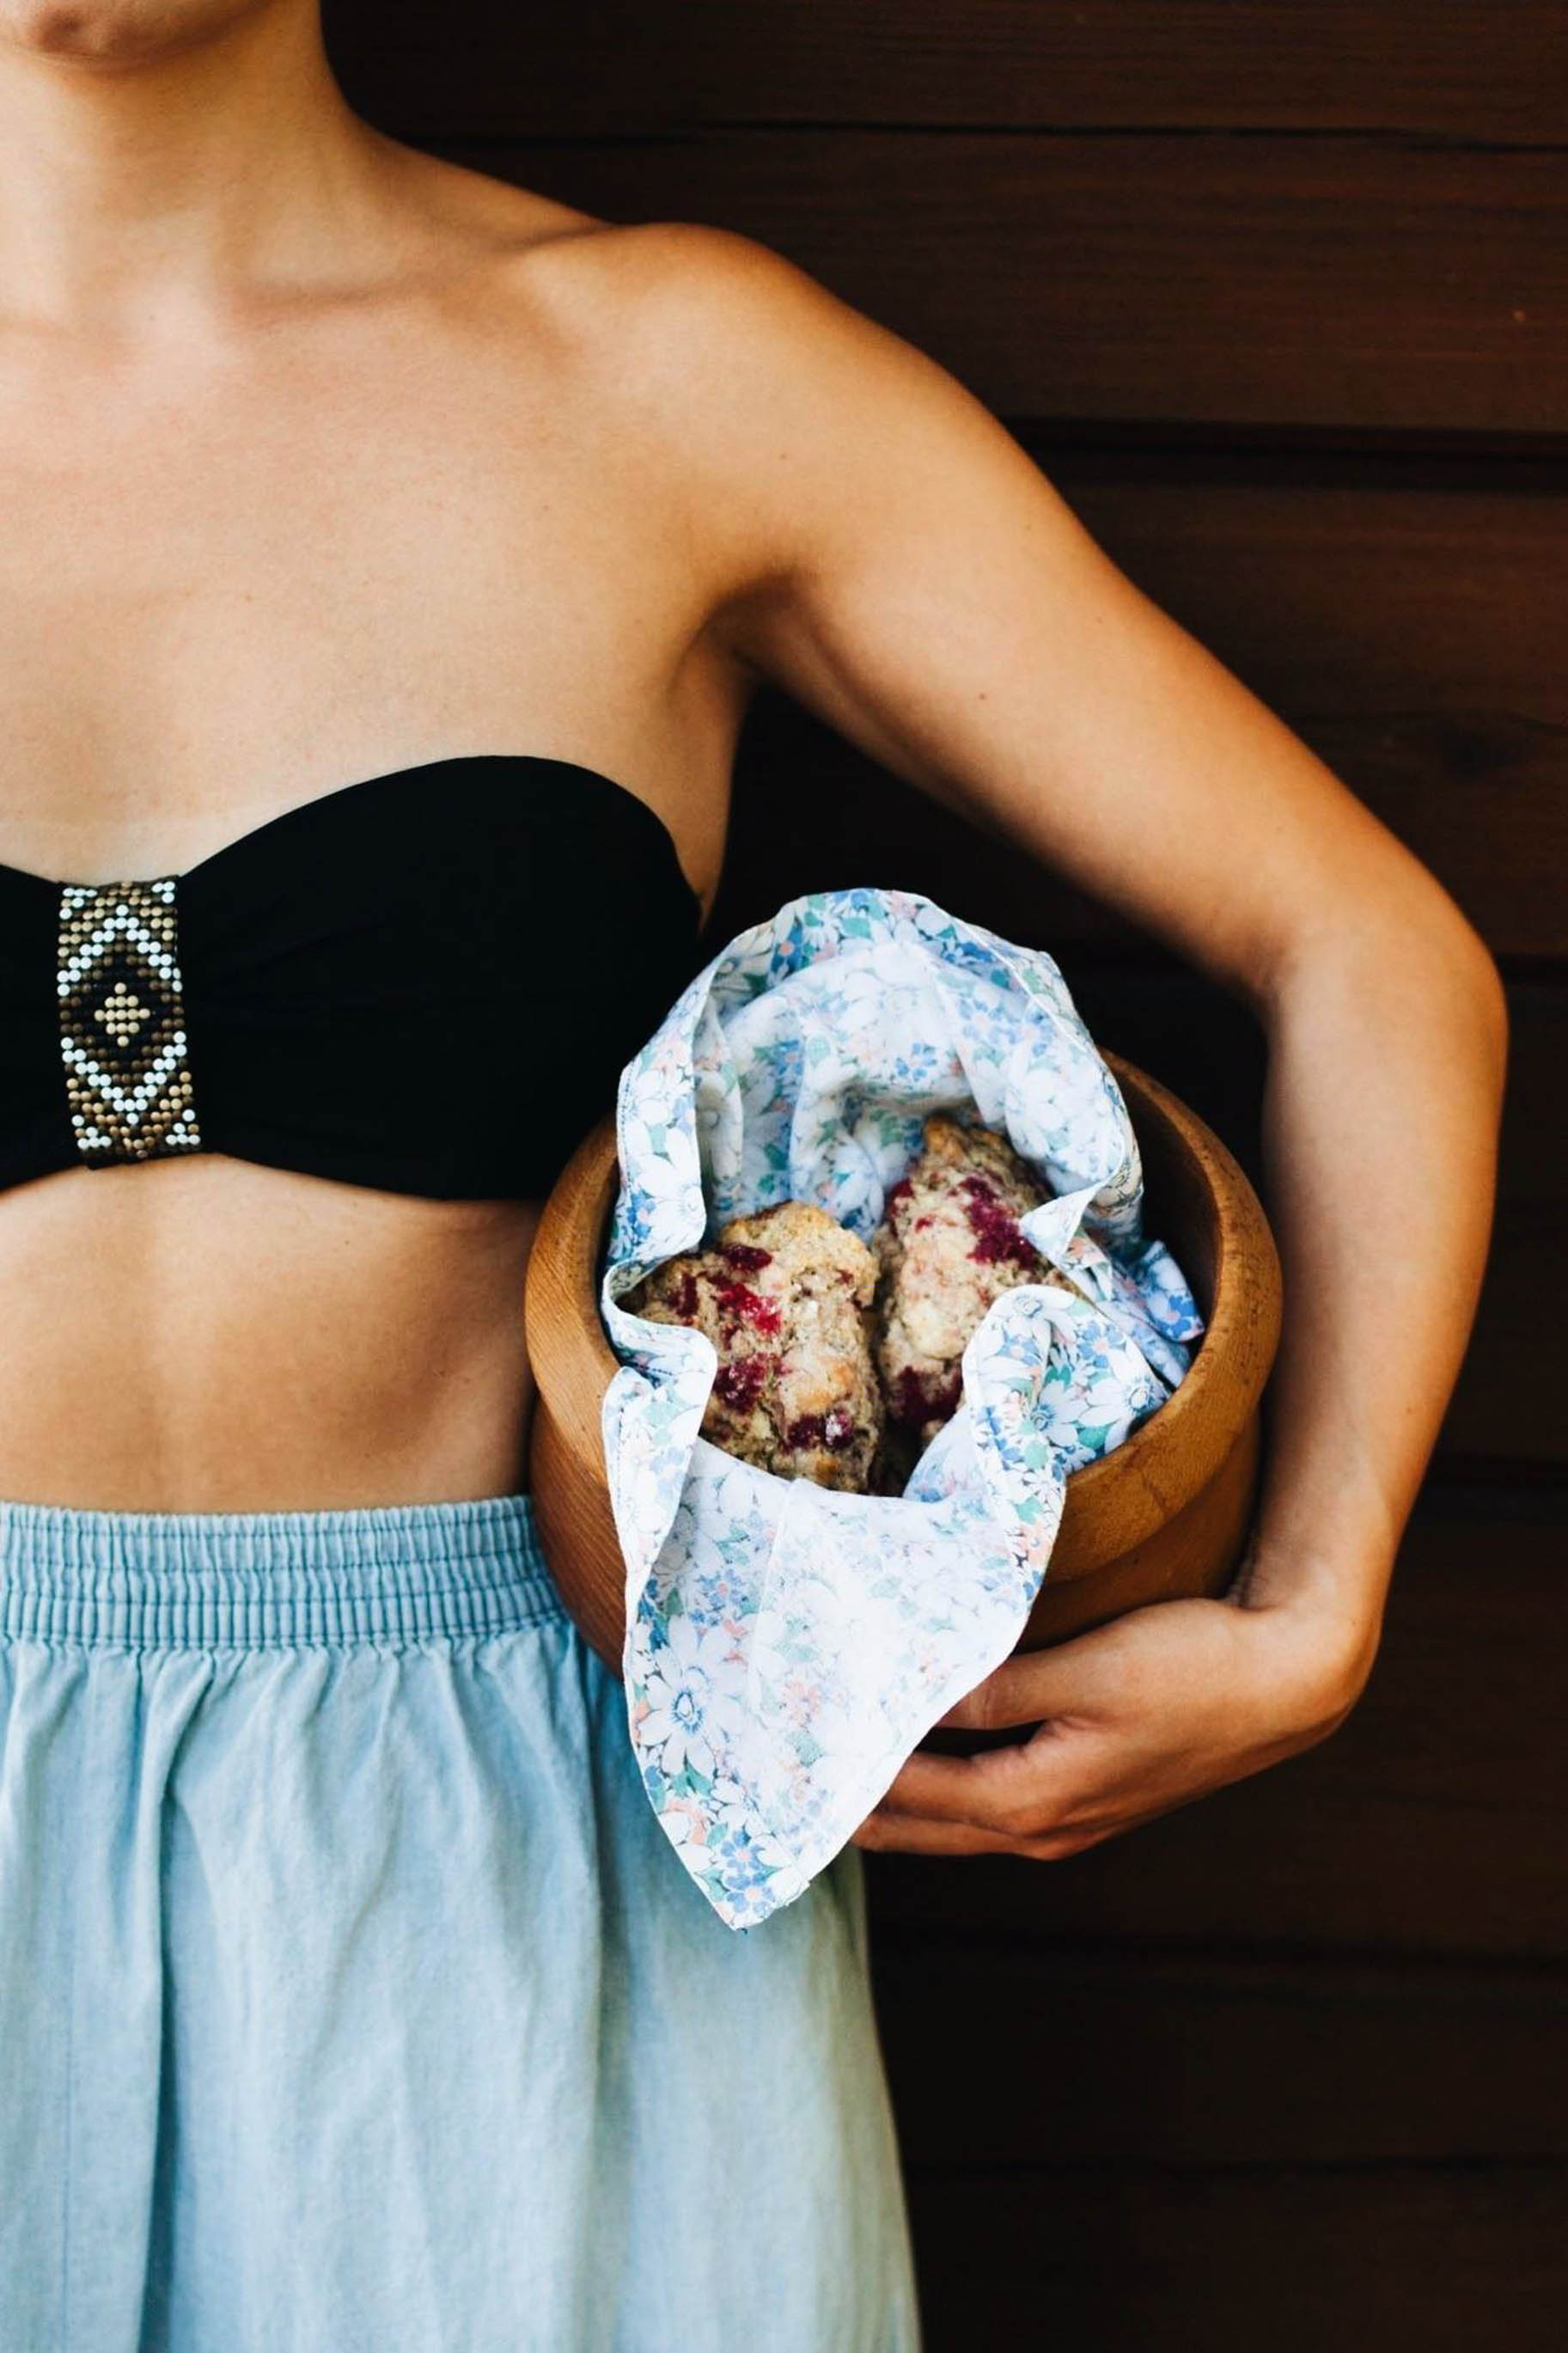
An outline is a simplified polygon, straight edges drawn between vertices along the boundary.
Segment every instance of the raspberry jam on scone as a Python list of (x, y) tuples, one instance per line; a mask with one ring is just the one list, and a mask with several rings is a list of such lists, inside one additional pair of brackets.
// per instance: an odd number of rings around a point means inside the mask
[(1003, 1134), (936, 1113), (924, 1120), (921, 1156), (886, 1195), (883, 1221), (871, 1240), (879, 1271), (875, 1301), (876, 1354), (890, 1420), (927, 1444), (961, 1402), (963, 1349), (997, 1295), (1022, 1283), (1058, 1283), (1063, 1281), (1020, 1231), (1019, 1219), (1051, 1194)]
[(869, 1319), (877, 1262), (858, 1237), (814, 1205), (791, 1200), (724, 1225), (712, 1247), (669, 1260), (645, 1277), (621, 1303), (648, 1320), (689, 1324), (707, 1334), (720, 1360), (701, 1426), (703, 1437), (743, 1460), (782, 1476), (804, 1476), (829, 1488), (866, 1493), (882, 1436), (884, 1409), (872, 1359)]
[(1003, 1134), (934, 1113), (923, 1123), (921, 1155), (886, 1195), (883, 1222), (868, 1246), (816, 1206), (795, 1200), (726, 1223), (710, 1247), (666, 1261), (622, 1301), (635, 1314), (703, 1330), (720, 1360), (700, 1427), (704, 1438), (761, 1469), (847, 1492), (901, 1494), (919, 1455), (962, 1401), (962, 1352), (994, 1298), (1020, 1282), (1062, 1282), (1020, 1231), (1019, 1219), (1050, 1195)]

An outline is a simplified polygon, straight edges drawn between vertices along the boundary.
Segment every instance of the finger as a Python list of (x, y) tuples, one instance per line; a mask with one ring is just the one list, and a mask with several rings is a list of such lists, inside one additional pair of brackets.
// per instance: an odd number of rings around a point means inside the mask
[(1009, 1841), (1005, 1834), (974, 1824), (937, 1820), (924, 1816), (879, 1807), (853, 1834), (853, 1843), (868, 1848), (956, 1856), (1005, 1852)]
[(1064, 1859), (1081, 1845), (1094, 1841), (1047, 1835), (1017, 1837), (972, 1825), (935, 1821), (921, 1816), (878, 1808), (855, 1832), (851, 1842), (865, 1849), (949, 1856), (1013, 1853), (1040, 1860)]
[(963, 1757), (916, 1751), (900, 1768), (883, 1798), (893, 1810), (1009, 1833), (1036, 1831), (1070, 1810), (1080, 1799), (1085, 1785), (1084, 1735), (1060, 1736), (1044, 1727), (1031, 1740)]
[(1190, 1800), (1181, 1799), (1113, 1818), (1022, 1833), (992, 1830), (977, 1824), (944, 1821), (880, 1804), (852, 1835), (851, 1842), (867, 1849), (950, 1855), (1011, 1853), (1033, 1859), (1062, 1861), (1151, 1822)]
[(990, 1729), (1054, 1719), (1080, 1720), (1085, 1711), (1102, 1704), (1107, 1647), (1097, 1633), (1040, 1651), (1013, 1653), (939, 1720), (944, 1725), (967, 1729)]

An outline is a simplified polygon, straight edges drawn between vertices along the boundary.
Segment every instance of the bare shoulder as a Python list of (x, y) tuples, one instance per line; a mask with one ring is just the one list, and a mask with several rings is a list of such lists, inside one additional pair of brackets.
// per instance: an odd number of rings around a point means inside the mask
[(414, 225), (413, 248), (429, 250), (453, 311), (489, 336), (516, 332), (573, 374), (584, 396), (613, 402), (620, 421), (639, 416), (674, 458), (683, 451), (721, 490), (736, 467), (748, 473), (767, 447), (816, 458), (829, 480), (834, 459), (865, 459), (867, 433), (887, 428), (892, 410), (921, 400), (983, 417), (987, 413), (931, 357), (841, 298), (780, 251), (735, 229), (686, 219), (616, 222), (375, 134)]
[(724, 226), (669, 218), (637, 223), (609, 221), (452, 166), (436, 164), (420, 196), (449, 218), (458, 254), (452, 282), (467, 332), (500, 352), (502, 369), (547, 367), (573, 417), (631, 473), (700, 586), (713, 629), (757, 670), (773, 670), (807, 592), (842, 586), (878, 548), (893, 569), (911, 531), (930, 543), (973, 521), (978, 502), (1006, 512), (1009, 530), (1038, 529), (1049, 494), (1038, 471), (980, 399), (918, 346), (853, 306), (775, 248)]
[(907, 497), (912, 480), (943, 477), (954, 506), (976, 475), (1002, 473), (1012, 494), (1045, 487), (1037, 471), (983, 402), (931, 356), (844, 300), (784, 255), (745, 234), (702, 223), (669, 220), (600, 227), (555, 243), (539, 255), (537, 279), (573, 318), (586, 367), (608, 385), (619, 416), (656, 448), (665, 480), (685, 491), (694, 529), (728, 602), (770, 592), (770, 585), (841, 563), (845, 545)]
[(658, 311), (684, 311), (690, 324), (703, 307), (716, 328), (744, 302), (748, 288), (765, 305), (769, 289), (795, 280), (803, 292), (813, 281), (761, 242), (714, 225), (670, 220), (629, 223), (613, 220), (498, 176), (372, 132), (388, 187), (414, 232), (412, 250), (434, 249), (456, 273), (487, 266), (578, 307), (584, 319), (608, 303), (627, 324), (654, 324)]
[(761, 241), (715, 224), (666, 219), (631, 224), (599, 222), (574, 258), (623, 319), (650, 339), (650, 356), (663, 344), (672, 357), (737, 357), (759, 336), (773, 342), (800, 331), (813, 313), (821, 321), (836, 310), (856, 317), (807, 272)]
[(723, 431), (768, 430), (770, 408), (779, 415), (837, 368), (849, 380), (910, 347), (838, 299), (805, 269), (757, 239), (717, 225), (670, 219), (630, 223), (610, 220), (485, 174), (390, 142), (384, 142), (423, 237), (433, 241), (453, 299), (481, 303), (492, 325), (545, 332), (627, 403), (641, 402), (651, 417), (664, 402), (697, 440)]
[(698, 221), (663, 220), (636, 224), (596, 223), (592, 234), (559, 239), (541, 259), (582, 298), (585, 319), (595, 316), (620, 366), (650, 400), (677, 395), (681, 412), (710, 435), (716, 432), (752, 440), (790, 421), (830, 421), (822, 403), (876, 400), (905, 375), (956, 385), (926, 354), (839, 297), (783, 253), (741, 232)]

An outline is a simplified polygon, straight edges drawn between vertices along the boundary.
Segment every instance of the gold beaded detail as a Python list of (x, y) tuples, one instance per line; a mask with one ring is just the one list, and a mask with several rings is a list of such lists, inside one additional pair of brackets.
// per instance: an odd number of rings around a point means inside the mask
[(176, 876), (152, 880), (60, 886), (57, 981), (60, 1046), (72, 1124), (81, 1157), (94, 1166), (149, 1159), (202, 1147), (189, 1065), (176, 928)]

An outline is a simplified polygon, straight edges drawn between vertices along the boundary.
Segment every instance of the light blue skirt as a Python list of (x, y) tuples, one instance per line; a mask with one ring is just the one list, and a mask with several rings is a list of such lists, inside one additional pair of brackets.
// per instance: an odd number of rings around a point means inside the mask
[(714, 1916), (654, 1820), (635, 1769), (620, 1686), (564, 1616), (522, 1494), (438, 1504), (264, 1514), (124, 1513), (0, 1501), (0, 2348), (13, 2353), (913, 2353), (919, 2338), (903, 2190), (868, 1984), (860, 1852), (850, 1847), (798, 1902), (740, 1935)]

